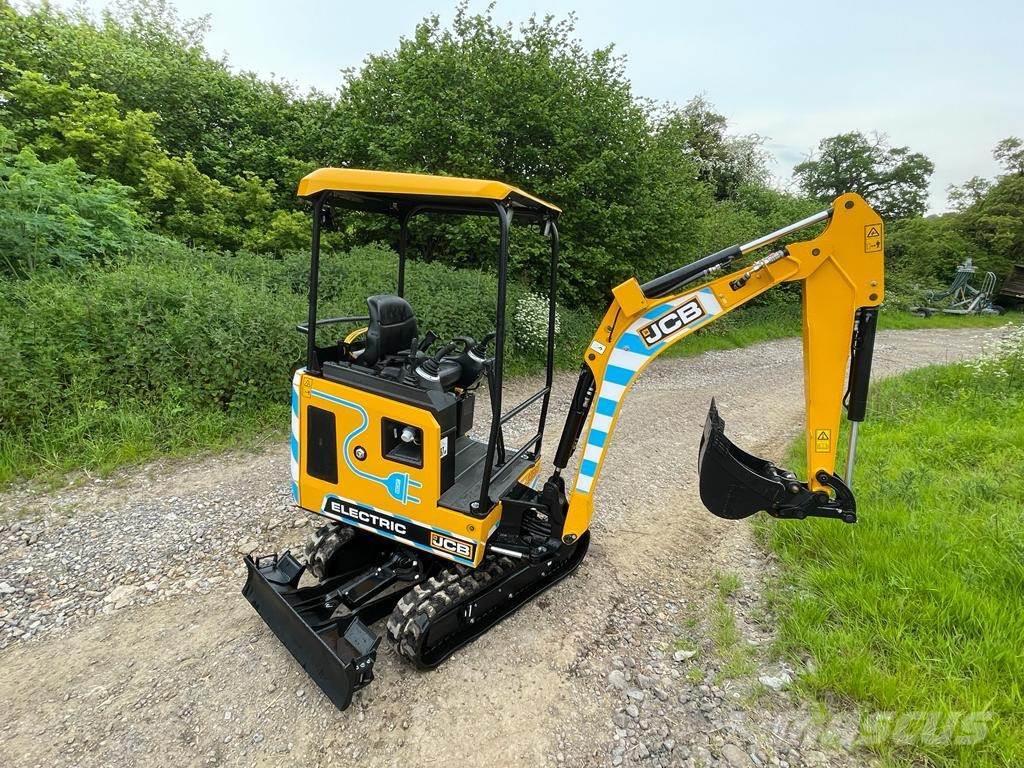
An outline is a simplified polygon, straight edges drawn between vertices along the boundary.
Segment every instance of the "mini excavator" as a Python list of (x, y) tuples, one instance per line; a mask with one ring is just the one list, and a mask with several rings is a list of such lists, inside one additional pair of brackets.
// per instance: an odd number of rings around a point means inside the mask
[[(291, 395), (291, 490), (296, 505), (324, 519), (299, 558), (290, 553), (246, 557), (247, 580), (242, 593), (332, 702), (342, 710), (372, 678), (382, 632), (400, 655), (420, 669), (431, 668), (577, 569), (588, 550), (594, 496), (624, 399), (641, 371), (669, 347), (783, 282), (802, 284), (807, 479), (744, 451), (725, 437), (723, 420), (712, 398), (698, 454), (699, 496), (713, 515), (738, 520), (760, 512), (783, 519), (830, 518), (853, 524), (858, 516), (851, 487), (858, 423), (864, 419), (878, 309), (883, 297), (883, 222), (856, 193), (839, 196), (828, 209), (745, 244), (728, 247), (642, 284), (631, 278), (612, 289), (612, 301), (588, 346), (548, 478), (540, 479), (541, 451), (552, 390), (560, 209), (515, 187), (495, 181), (325, 167), (301, 179), (299, 193), (313, 208), (308, 318), (296, 328), (306, 336), (306, 364), (294, 373)], [(421, 215), (492, 216), (498, 224), (497, 293), (494, 329), (479, 339), (461, 335), (445, 341), (421, 326), (404, 294), (410, 221)], [(368, 297), (366, 315), (320, 318), (317, 311), (321, 232), (349, 209), (394, 217), (398, 226), (396, 293)], [(538, 391), (506, 410), (501, 394), (508, 328), (506, 322), (510, 231), (515, 223), (537, 226), (550, 245), (545, 383)], [(486, 441), (473, 435), (475, 393), (481, 385), (489, 392), (490, 417)], [(843, 406), (851, 429), (845, 474), (836, 474), (837, 443)], [(537, 419), (523, 445), (506, 445), (505, 426), (513, 419)], [(564, 474), (581, 441), (583, 448), (571, 483)], [(790, 241), (796, 232), (815, 226), (822, 231), (804, 241)], [(752, 260), (744, 257), (784, 240), (789, 243)], [(338, 325), (354, 326), (346, 335), (328, 332)]]

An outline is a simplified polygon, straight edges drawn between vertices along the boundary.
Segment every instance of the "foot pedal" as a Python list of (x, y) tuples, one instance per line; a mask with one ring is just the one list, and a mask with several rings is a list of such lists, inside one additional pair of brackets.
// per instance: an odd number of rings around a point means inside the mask
[(742, 519), (762, 511), (779, 518), (801, 519), (810, 516), (835, 518), (851, 523), (856, 521), (855, 502), (851, 491), (837, 476), (822, 472), (817, 480), (835, 491), (835, 499), (820, 491), (810, 491), (806, 483), (800, 482), (795, 474), (740, 449), (724, 435), (725, 424), (718, 411), (716, 401), (712, 399), (701, 441), (698, 462), (700, 496), (705, 506), (715, 515), (727, 519)]

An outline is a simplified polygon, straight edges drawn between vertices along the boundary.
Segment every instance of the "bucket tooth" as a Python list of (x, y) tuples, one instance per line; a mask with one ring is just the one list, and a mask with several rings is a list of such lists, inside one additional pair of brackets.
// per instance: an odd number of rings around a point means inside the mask
[(790, 471), (777, 467), (771, 462), (748, 453), (735, 445), (724, 434), (725, 424), (718, 411), (716, 403), (712, 398), (701, 442), (698, 463), (700, 497), (705, 506), (715, 515), (727, 519), (742, 519), (762, 511), (779, 518), (802, 519), (809, 516), (829, 517), (855, 523), (856, 518), (854, 496), (840, 478), (823, 472), (819, 473), (818, 481), (836, 491), (834, 500), (825, 492), (813, 492)]

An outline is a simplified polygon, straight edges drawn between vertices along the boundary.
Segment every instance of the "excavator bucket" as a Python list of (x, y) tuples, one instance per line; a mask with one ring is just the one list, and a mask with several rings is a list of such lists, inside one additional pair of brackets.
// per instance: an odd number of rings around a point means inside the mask
[(771, 462), (752, 455), (739, 448), (724, 435), (725, 424), (718, 411), (716, 403), (712, 398), (700, 446), (698, 463), (700, 496), (706, 507), (717, 516), (728, 519), (742, 519), (761, 511), (775, 510), (785, 497), (790, 483), (799, 490), (799, 486), (793, 474), (775, 467)]
[(248, 575), (243, 594), (269, 627), (338, 709), (347, 709), (355, 692), (373, 680), (373, 667), (380, 638), (356, 616), (349, 616), (342, 620), (334, 620), (325, 604), (325, 597), (333, 587), (329, 583), (299, 588), (299, 581), (305, 568), (290, 553), (286, 552), (280, 556), (244, 557)]
[(790, 471), (776, 466), (771, 462), (744, 452), (724, 435), (725, 424), (718, 412), (716, 402), (712, 398), (700, 446), (698, 464), (700, 496), (706, 507), (717, 516), (732, 520), (745, 518), (762, 511), (778, 518), (801, 519), (808, 517), (822, 517), (838, 519), (848, 523), (856, 522), (856, 504), (850, 488), (836, 475), (820, 471), (816, 479), (834, 492), (834, 499), (825, 491), (812, 491)]

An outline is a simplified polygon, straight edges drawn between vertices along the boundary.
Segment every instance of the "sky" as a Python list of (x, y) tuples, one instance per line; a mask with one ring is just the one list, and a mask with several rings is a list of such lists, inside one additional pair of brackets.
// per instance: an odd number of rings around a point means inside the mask
[[(588, 49), (611, 45), (626, 58), (626, 72), (638, 96), (680, 104), (701, 93), (729, 118), (732, 133), (763, 135), (779, 185), (790, 184), (792, 166), (807, 157), (823, 137), (853, 130), (886, 133), (893, 144), (925, 153), (936, 165), (930, 193), (930, 212), (946, 210), (946, 188), (976, 175), (991, 177), (999, 171), (990, 151), (1001, 138), (1024, 135), (1024, 3), (1012, 0), (897, 0), (842, 3), (817, 0), (658, 2), (651, 0), (498, 0), (494, 14), (499, 21), (519, 21), (533, 14), (577, 15), (577, 35)], [(226, 55), (232, 66), (332, 93), (339, 86), (341, 69), (359, 66), (368, 54), (396, 48), (400, 37), (411, 35), (419, 19), (434, 12), (444, 20), (452, 18), (455, 0), (349, 2), (322, 0), (245, 0), (171, 0), (185, 19), (210, 14), (207, 48), (215, 56)], [(470, 10), (485, 10), (487, 1), (472, 0)], [(87, 7), (102, 8), (106, 0), (86, 0)]]

